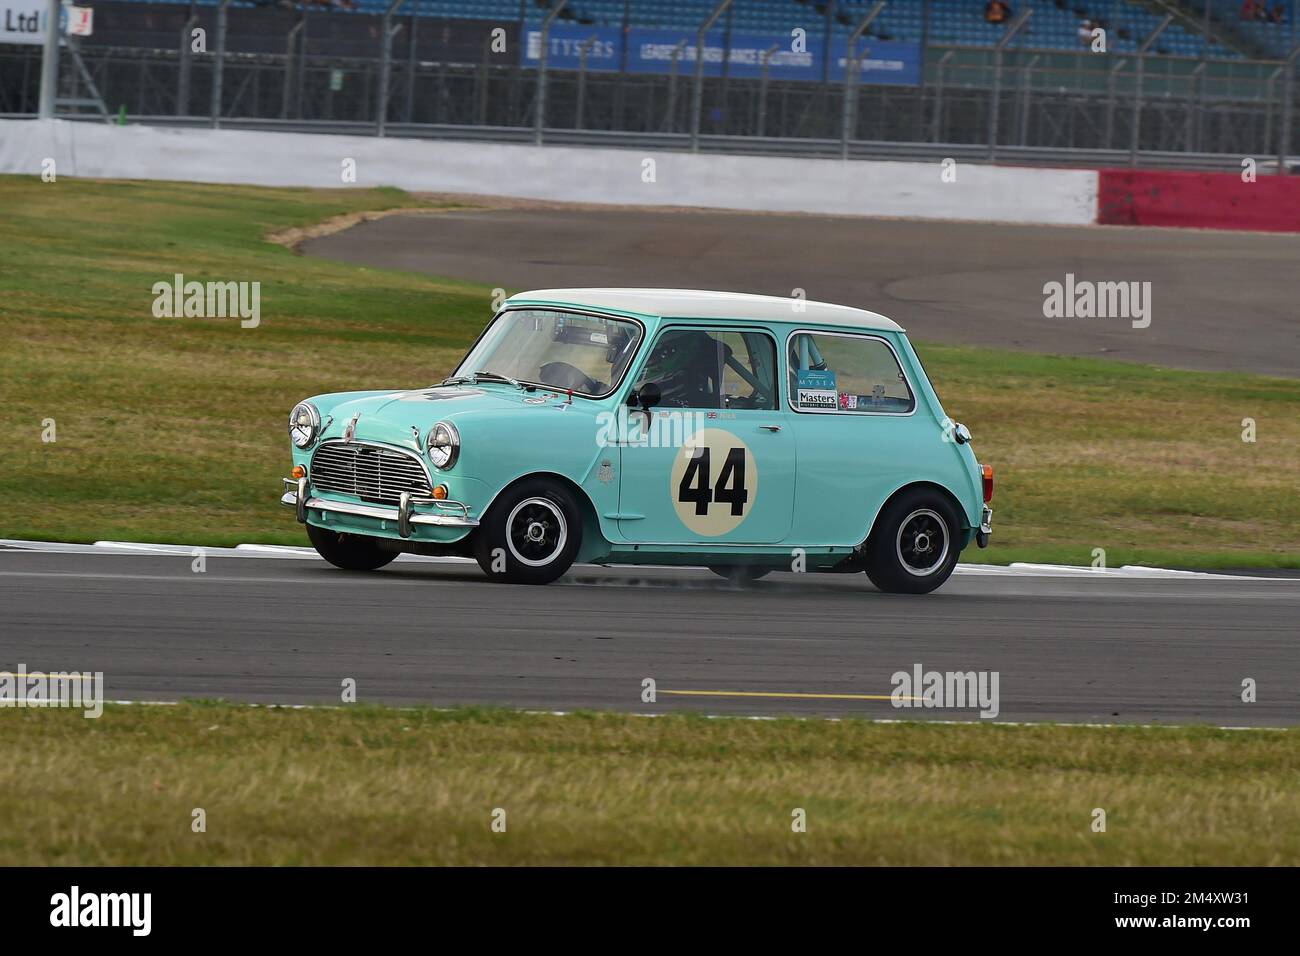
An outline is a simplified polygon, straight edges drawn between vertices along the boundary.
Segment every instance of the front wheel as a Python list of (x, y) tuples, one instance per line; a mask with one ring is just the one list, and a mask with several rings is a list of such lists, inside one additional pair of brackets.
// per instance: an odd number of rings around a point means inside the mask
[(524, 482), (502, 494), (493, 505), (475, 533), (474, 554), (482, 570), (494, 579), (523, 584), (546, 584), (562, 576), (569, 568), (578, 554), (582, 536), (582, 518), (577, 504), (570, 492), (556, 482), (542, 479)]
[(308, 524), (307, 531), (309, 539), (316, 550), (326, 561), (344, 570), (367, 571), (379, 569), (392, 562), (397, 556), (397, 552), (381, 549), (373, 537), (337, 532)]
[(866, 574), (882, 592), (922, 594), (932, 592), (947, 580), (957, 563), (960, 524), (956, 512), (945, 498), (934, 492), (918, 489), (902, 495), (890, 503), (879, 516), (866, 547)]

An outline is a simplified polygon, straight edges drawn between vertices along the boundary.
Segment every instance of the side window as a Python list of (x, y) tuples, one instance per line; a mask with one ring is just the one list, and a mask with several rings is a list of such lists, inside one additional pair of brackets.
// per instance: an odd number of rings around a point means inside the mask
[(758, 409), (770, 410), (778, 408), (776, 382), (776, 350), (770, 335), (757, 332), (723, 332), (717, 334), (723, 353), (722, 381), (723, 385), (723, 407), (730, 409)]
[(777, 405), (776, 350), (769, 335), (757, 332), (709, 331), (699, 329), (669, 329), (660, 334), (650, 352), (636, 387), (652, 382), (659, 386), (661, 394), (660, 407), (715, 409), (775, 409)]
[(825, 333), (797, 333), (790, 338), (788, 362), (790, 403), (795, 409), (802, 412), (885, 413), (909, 413), (915, 408), (915, 400), (893, 351), (882, 339), (867, 336)]

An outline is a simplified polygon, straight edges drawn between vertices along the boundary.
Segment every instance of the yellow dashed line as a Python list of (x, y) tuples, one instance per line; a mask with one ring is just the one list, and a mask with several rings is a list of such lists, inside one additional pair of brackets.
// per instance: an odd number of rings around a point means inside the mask
[(659, 690), (661, 694), (688, 696), (786, 698), (807, 699), (842, 700), (865, 700), (888, 701), (896, 699), (914, 701), (924, 699), (919, 697), (903, 696), (895, 698), (891, 695), (800, 693), (792, 692), (755, 692), (712, 690)]

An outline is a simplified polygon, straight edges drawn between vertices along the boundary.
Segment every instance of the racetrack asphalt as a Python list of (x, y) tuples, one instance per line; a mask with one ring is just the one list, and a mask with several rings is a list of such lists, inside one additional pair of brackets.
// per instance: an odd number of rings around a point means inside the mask
[[(1300, 323), (1295, 310), (1295, 263), (1300, 257), (1300, 235), (1127, 227), (1059, 227), (698, 211), (555, 207), (456, 211), (421, 216), (393, 215), (301, 244), (306, 254), (377, 267), (407, 269), (516, 291), (549, 287), (596, 286), (703, 288), (788, 296), (802, 288), (808, 298), (867, 308), (897, 320), (916, 341), (969, 344), (1047, 353), (1097, 356), (1185, 369), (1245, 371), (1300, 377)], [(1068, 273), (1078, 282), (1150, 282), (1151, 325), (1141, 330), (1124, 318), (1045, 318), (1044, 284), (1065, 281)]]
[[(346, 573), (313, 559), (212, 554), (201, 574), (191, 570), (191, 554), (44, 552), (0, 548), (1, 670), (103, 671), (109, 699), (164, 700), (217, 697), (247, 702), (339, 704), (342, 680), (355, 678), (359, 702), (445, 706), (474, 703), (547, 710), (603, 709), (652, 714), (686, 710), (721, 715), (815, 715), (894, 719), (976, 720), (978, 710), (895, 708), (888, 699), (893, 672), (914, 670), (998, 672), (1001, 720), (1273, 726), (1300, 724), (1300, 580), (1025, 573), (964, 568), (936, 593), (921, 598), (876, 592), (863, 575), (775, 575), (740, 590), (701, 569), (577, 567), (550, 587), (512, 586), (489, 582), (473, 563), (401, 560), (376, 573)], [(1242, 681), (1257, 681), (1257, 703), (1242, 702)], [(657, 702), (642, 702), (643, 678), (656, 681)], [(683, 691), (816, 696), (738, 696), (672, 693)]]

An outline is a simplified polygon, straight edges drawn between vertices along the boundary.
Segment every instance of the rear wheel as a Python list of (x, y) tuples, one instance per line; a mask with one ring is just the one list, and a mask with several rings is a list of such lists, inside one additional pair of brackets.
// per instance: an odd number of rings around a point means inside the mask
[(344, 570), (367, 571), (379, 569), (393, 561), (397, 556), (397, 552), (381, 549), (375, 539), (367, 536), (336, 532), (308, 524), (307, 531), (309, 539), (316, 550), (326, 561)]
[(774, 568), (757, 565), (711, 565), (709, 570), (739, 586), (746, 586), (762, 578), (771, 572)]
[(493, 505), (475, 533), (474, 554), (482, 570), (495, 579), (524, 584), (546, 584), (560, 577), (568, 570), (578, 553), (582, 536), (582, 518), (577, 504), (570, 492), (557, 483), (546, 479), (536, 479), (523, 482), (501, 495)]
[(896, 498), (880, 514), (866, 548), (868, 578), (883, 592), (922, 594), (935, 590), (949, 578), (957, 562), (960, 523), (957, 514), (947, 499), (935, 492), (917, 488)]

